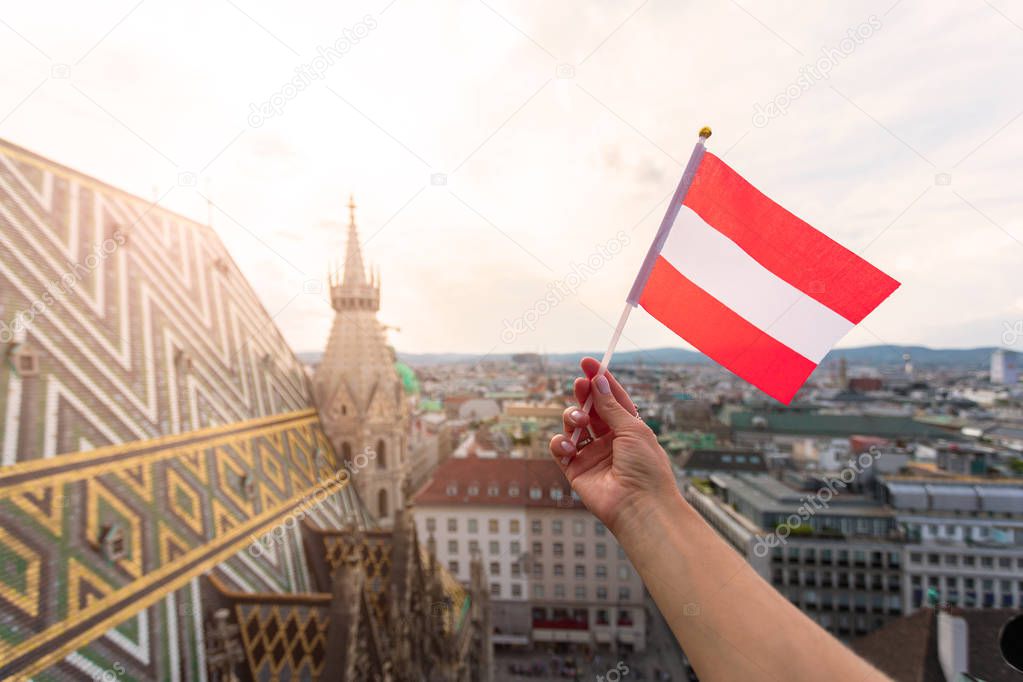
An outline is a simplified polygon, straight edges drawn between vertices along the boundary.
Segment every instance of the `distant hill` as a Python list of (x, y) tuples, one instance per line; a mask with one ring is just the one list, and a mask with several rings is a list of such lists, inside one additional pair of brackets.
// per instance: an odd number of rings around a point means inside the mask
[[(903, 364), (903, 354), (909, 354), (914, 365), (921, 367), (939, 366), (963, 369), (982, 369), (989, 366), (991, 353), (997, 348), (987, 347), (967, 349), (935, 349), (919, 346), (876, 345), (867, 347), (835, 349), (827, 355), (822, 364), (845, 358), (850, 365), (893, 366)], [(666, 347), (636, 351), (622, 351), (615, 354), (615, 363), (622, 364), (699, 364), (711, 362), (703, 353), (677, 348)], [(485, 359), (491, 361), (508, 362), (513, 354), (429, 353), (422, 354), (398, 352), (399, 360), (413, 366), (426, 366), (479, 361)], [(575, 364), (586, 355), (600, 358), (602, 351), (558, 353), (547, 355), (547, 361), (554, 364)], [(317, 363), (322, 353), (313, 351), (296, 353), (301, 361), (311, 364)]]

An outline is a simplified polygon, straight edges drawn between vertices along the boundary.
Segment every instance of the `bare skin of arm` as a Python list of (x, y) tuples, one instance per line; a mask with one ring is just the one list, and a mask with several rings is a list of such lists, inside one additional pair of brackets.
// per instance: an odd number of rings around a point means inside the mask
[[(628, 555), (701, 680), (849, 680), (859, 682), (888, 679), (801, 612), (756, 573), (748, 563), (724, 541), (680, 495), (670, 464), (652, 431), (636, 416), (633, 402), (612, 375), (591, 381), (599, 366), (595, 359), (585, 358), (581, 366), (586, 377), (577, 378), (574, 389), (579, 405), (594, 391), (594, 412), (588, 415), (573, 407), (564, 413), (565, 434), (555, 435), (550, 444), (551, 453), (588, 509), (611, 530)], [(577, 426), (592, 426), (597, 438), (576, 451), (569, 438)]]

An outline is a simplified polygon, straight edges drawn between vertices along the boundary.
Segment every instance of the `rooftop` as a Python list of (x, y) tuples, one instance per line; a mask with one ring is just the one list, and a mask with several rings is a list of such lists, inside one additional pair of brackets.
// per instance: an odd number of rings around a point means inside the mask
[(555, 462), (549, 459), (510, 459), (506, 458), (484, 459), (471, 457), (449, 459), (438, 467), (432, 478), (414, 497), (415, 504), (423, 506), (434, 505), (465, 505), (531, 507), (547, 507), (567, 509), (583, 509), (582, 502), (574, 495), (568, 482)]

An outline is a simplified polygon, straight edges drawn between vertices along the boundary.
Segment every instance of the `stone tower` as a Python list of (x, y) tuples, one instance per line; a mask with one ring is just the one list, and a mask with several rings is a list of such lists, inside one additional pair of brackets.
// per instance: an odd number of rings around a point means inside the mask
[(382, 527), (392, 527), (395, 513), (405, 505), (403, 484), (409, 470), (408, 445), (409, 412), (401, 380), (396, 370), (393, 350), (387, 344), (385, 330), (377, 318), (380, 298), (380, 274), (368, 276), (363, 261), (355, 218), (355, 202), (350, 198), (346, 253), (343, 270), (334, 269), (329, 275), (331, 302), (335, 315), (324, 354), (314, 376), (314, 392), (324, 428), (336, 451), (345, 460), (351, 462), (352, 479), (364, 504), (376, 517)]

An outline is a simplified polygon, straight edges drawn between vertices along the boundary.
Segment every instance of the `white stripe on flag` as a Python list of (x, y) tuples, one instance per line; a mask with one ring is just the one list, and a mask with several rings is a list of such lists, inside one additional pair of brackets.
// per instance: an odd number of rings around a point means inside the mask
[(735, 243), (710, 225), (691, 209), (683, 205), (660, 254), (681, 274), (750, 323), (814, 363), (819, 363), (831, 348), (854, 327), (853, 323), (794, 287), (763, 266)]

